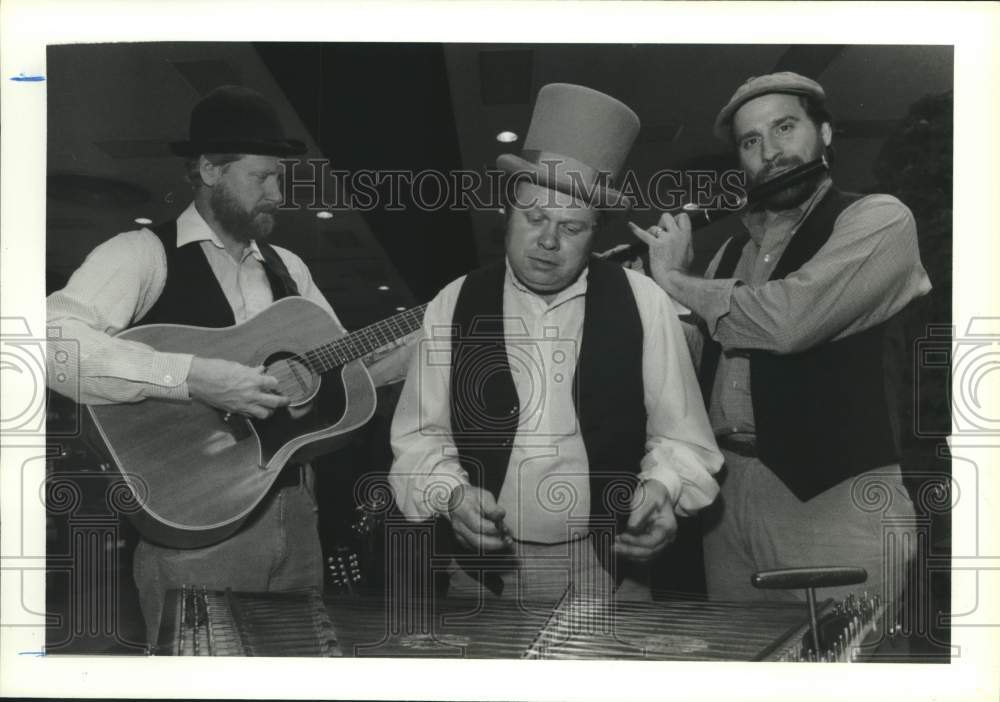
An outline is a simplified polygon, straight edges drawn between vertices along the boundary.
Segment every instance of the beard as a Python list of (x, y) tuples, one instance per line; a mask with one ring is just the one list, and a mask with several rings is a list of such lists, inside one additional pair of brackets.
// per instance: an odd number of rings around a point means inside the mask
[(226, 185), (211, 189), (210, 204), (214, 216), (222, 228), (237, 241), (246, 242), (253, 240), (265, 238), (270, 234), (274, 227), (276, 206), (268, 204), (256, 206), (248, 211), (236, 198)]

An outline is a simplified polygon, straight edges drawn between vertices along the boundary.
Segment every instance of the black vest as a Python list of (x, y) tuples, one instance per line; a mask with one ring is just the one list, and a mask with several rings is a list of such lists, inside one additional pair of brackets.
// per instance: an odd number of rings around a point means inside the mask
[[(896, 409), (904, 351), (899, 314), (887, 321), (837, 341), (827, 342), (801, 352), (785, 354), (754, 350), (749, 352), (752, 399), (759, 457), (799, 499), (806, 501), (850, 477), (880, 466), (898, 462), (900, 452), (898, 418)], [(831, 188), (798, 228), (769, 279), (780, 280), (810, 260), (831, 237), (836, 219), (845, 208), (863, 197)], [(699, 378), (708, 405), (722, 346), (707, 338)], [(729, 239), (716, 273), (716, 278), (732, 278), (745, 239)]]
[[(573, 383), (573, 399), (588, 460), (590, 492), (590, 529), (604, 538), (612, 535), (612, 524), (624, 530), (640, 462), (645, 452), (646, 422), (642, 374), (643, 330), (636, 303), (624, 271), (619, 266), (596, 260), (589, 264), (583, 331)], [(468, 473), (470, 482), (498, 496), (506, 474), (519, 417), (518, 398), (509, 366), (502, 320), (505, 267), (502, 263), (469, 273), (462, 286), (452, 318), (452, 354), (450, 400), (452, 432), (461, 464)], [(609, 544), (598, 544), (598, 555), (603, 557)]]
[[(178, 248), (176, 221), (169, 221), (152, 228), (164, 247), (167, 265), (167, 277), (163, 291), (146, 315), (133, 326), (161, 323), (172, 323), (215, 328), (235, 325), (235, 320), (232, 309), (198, 242), (192, 242)], [(266, 242), (258, 241), (258, 246), (264, 258), (264, 267), (275, 300), (298, 293), (297, 287), (277, 252)]]

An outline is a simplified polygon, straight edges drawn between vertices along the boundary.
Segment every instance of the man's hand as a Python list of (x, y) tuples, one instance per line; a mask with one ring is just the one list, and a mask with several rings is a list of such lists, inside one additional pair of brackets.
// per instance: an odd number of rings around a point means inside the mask
[(676, 218), (665, 212), (661, 217), (658, 224), (645, 231), (629, 221), (629, 225), (634, 235), (647, 244), (649, 248), (650, 274), (662, 287), (664, 278), (667, 273), (674, 270), (687, 271), (693, 259), (693, 251), (691, 237), (691, 225), (689, 217), (684, 212)]
[(263, 366), (253, 368), (228, 360), (195, 357), (192, 361), (187, 380), (188, 390), (191, 396), (217, 408), (227, 411), (264, 419), (270, 416), (276, 408), (288, 405), (290, 400), (276, 391), (279, 382), (273, 377), (265, 374)]
[(498, 506), (493, 496), (489, 491), (469, 485), (460, 485), (453, 489), (449, 501), (449, 516), (455, 535), (461, 544), (474, 551), (498, 551), (509, 547), (511, 540), (501, 525), (506, 512)]
[(666, 487), (656, 479), (650, 479), (645, 481), (637, 487), (632, 499), (631, 512), (626, 532), (617, 537), (614, 547), (615, 552), (626, 557), (642, 561), (651, 559), (672, 542), (676, 535), (677, 523)]

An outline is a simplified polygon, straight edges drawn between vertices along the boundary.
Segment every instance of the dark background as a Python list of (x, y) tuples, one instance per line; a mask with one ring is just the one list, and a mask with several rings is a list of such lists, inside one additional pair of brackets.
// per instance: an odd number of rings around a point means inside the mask
[[(845, 190), (893, 193), (912, 209), (917, 219), (922, 257), (935, 289), (908, 313), (907, 322), (914, 350), (950, 341), (953, 51), (950, 46), (740, 45), (536, 45), (229, 43), (155, 43), (51, 46), (48, 52), (47, 288), (57, 290), (92, 247), (146, 217), (156, 222), (177, 215), (191, 197), (179, 161), (167, 151), (167, 141), (185, 138), (190, 110), (203, 95), (220, 84), (240, 83), (264, 93), (277, 108), (289, 133), (309, 144), (308, 158), (326, 159), (335, 169), (478, 170), (492, 168), (499, 152), (519, 150), (519, 142), (501, 145), (494, 136), (505, 129), (524, 137), (537, 88), (556, 80), (583, 84), (620, 98), (639, 114), (643, 128), (626, 166), (643, 178), (660, 169), (730, 168), (734, 157), (710, 135), (713, 116), (748, 76), (789, 69), (817, 79), (826, 89), (834, 119), (834, 180)], [(432, 297), (448, 281), (503, 254), (502, 216), (494, 210), (424, 212), (405, 202), (403, 211), (338, 212), (325, 221), (306, 208), (282, 213), (274, 239), (300, 254), (348, 328), (357, 328)], [(140, 635), (127, 616), (111, 632), (87, 627), (71, 601), (120, 601), (122, 613), (134, 608), (128, 561), (136, 533), (111, 513), (108, 561), (114, 577), (83, 587), (70, 570), (49, 577), (49, 612), (67, 615), (51, 630), (50, 650), (123, 650)], [(906, 365), (904, 469), (915, 495), (950, 471), (943, 440), (949, 428), (947, 374), (921, 366), (915, 353)], [(339, 547), (365, 550), (349, 527), (358, 515), (351, 487), (359, 475), (385, 470), (390, 460), (386, 437), (394, 396), (386, 389), (378, 416), (348, 449), (320, 462), (324, 541), (332, 554)], [(686, 537), (658, 565), (657, 585), (674, 596), (696, 596), (703, 586), (697, 544)], [(51, 460), (51, 474), (75, 476), (85, 496), (92, 493), (100, 462), (78, 442), (64, 441), (55, 446), (66, 457)], [(75, 515), (55, 514), (49, 519), (50, 557), (71, 548), (68, 528)], [(946, 553), (950, 536), (947, 512), (928, 513), (934, 553)], [(700, 262), (715, 250), (729, 226), (724, 223), (700, 231), (695, 242)], [(622, 220), (612, 220), (600, 236), (597, 249), (629, 239)], [(55, 398), (49, 407), (52, 426), (73, 421), (75, 409)], [(659, 215), (654, 211), (636, 211), (632, 220), (647, 226)], [(379, 587), (378, 563), (366, 574), (368, 586)], [(947, 607), (947, 585), (937, 585), (934, 598)]]

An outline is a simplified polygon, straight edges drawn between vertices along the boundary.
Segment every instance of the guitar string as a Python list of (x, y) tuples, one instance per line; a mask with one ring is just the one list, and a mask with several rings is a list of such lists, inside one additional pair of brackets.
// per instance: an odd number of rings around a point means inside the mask
[[(424, 305), (389, 320), (383, 320), (341, 339), (314, 350), (321, 353), (325, 357), (342, 363), (353, 359), (343, 352), (350, 351), (357, 355), (362, 355), (394, 341), (399, 337), (393, 333), (392, 326), (395, 319), (403, 318), (407, 319), (410, 329), (401, 335), (415, 330), (419, 325), (416, 319), (418, 313), (422, 314)], [(367, 343), (368, 347), (359, 344), (356, 340)], [(383, 328), (389, 331), (388, 335), (384, 332)]]
[[(386, 345), (419, 328), (426, 305), (422, 305), (388, 319), (380, 321), (339, 340), (308, 351), (301, 356), (306, 366), (314, 373), (321, 373)], [(289, 374), (282, 373), (279, 384), (284, 385), (284, 381), (294, 380), (289, 375), (295, 375), (291, 364), (286, 362), (280, 367)]]
[(426, 305), (422, 305), (388, 319), (377, 322), (347, 336), (305, 352), (302, 356), (312, 371), (321, 373), (353, 360), (389, 344), (419, 328)]

